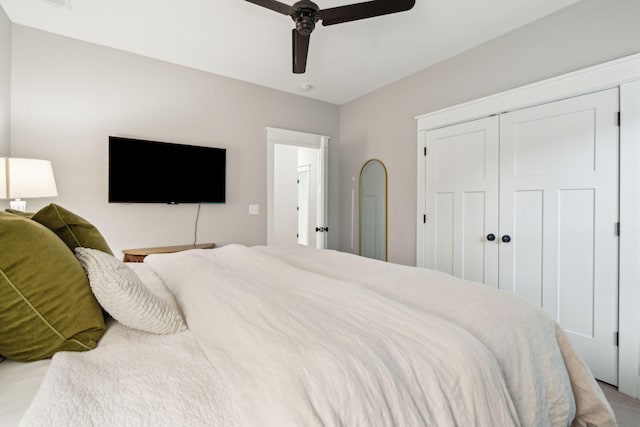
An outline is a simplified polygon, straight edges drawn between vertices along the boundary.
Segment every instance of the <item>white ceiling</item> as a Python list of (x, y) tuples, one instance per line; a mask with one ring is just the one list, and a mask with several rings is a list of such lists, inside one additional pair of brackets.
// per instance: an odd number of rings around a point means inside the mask
[[(306, 73), (298, 76), (291, 71), (291, 33), (294, 23), (290, 18), (243, 0), (0, 0), (0, 4), (14, 23), (210, 72), (340, 105), (579, 1), (579, 0), (419, 0), (411, 11), (326, 27), (318, 25), (312, 35)], [(354, 3), (360, 0), (315, 0), (321, 9)], [(311, 85), (314, 89), (304, 92), (300, 89), (304, 85)], [(289, 5), (293, 0), (282, 0)]]

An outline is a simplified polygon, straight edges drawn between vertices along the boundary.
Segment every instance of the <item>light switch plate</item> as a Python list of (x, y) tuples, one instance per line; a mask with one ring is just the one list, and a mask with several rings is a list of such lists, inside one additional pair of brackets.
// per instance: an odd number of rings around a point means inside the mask
[(250, 204), (249, 207), (249, 215), (259, 215), (259, 205), (257, 204)]

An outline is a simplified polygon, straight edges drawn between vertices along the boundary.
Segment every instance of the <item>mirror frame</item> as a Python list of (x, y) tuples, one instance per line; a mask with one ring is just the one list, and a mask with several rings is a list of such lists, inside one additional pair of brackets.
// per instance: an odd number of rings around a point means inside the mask
[(362, 179), (365, 168), (370, 163), (376, 162), (382, 166), (385, 176), (385, 225), (385, 253), (383, 261), (388, 262), (388, 172), (384, 163), (380, 160), (376, 158), (371, 158), (364, 163), (360, 170), (358, 186), (358, 224), (359, 234), (358, 255), (362, 256), (362, 223), (361, 219), (362, 209)]

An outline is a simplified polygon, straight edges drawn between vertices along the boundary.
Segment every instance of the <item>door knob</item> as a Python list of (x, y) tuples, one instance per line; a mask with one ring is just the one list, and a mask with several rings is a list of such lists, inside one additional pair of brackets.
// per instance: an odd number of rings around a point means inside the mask
[(487, 240), (490, 241), (494, 241), (495, 239), (495, 235), (493, 234), (488, 234), (486, 237)]
[(503, 235), (501, 239), (503, 243), (509, 243), (511, 241), (511, 237), (508, 235)]

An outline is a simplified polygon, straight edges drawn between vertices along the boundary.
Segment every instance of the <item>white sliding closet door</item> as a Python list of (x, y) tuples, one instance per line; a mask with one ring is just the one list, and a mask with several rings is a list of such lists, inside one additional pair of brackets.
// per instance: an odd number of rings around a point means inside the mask
[[(619, 140), (617, 118), (619, 107), (618, 88), (507, 113), (500, 115), (500, 262), (499, 287), (521, 296), (541, 307), (563, 327), (597, 378), (613, 385), (617, 384), (617, 349), (616, 342), (618, 303), (618, 239), (616, 231), (619, 215)], [(510, 236), (510, 243), (503, 243), (503, 236)]]
[[(427, 188), (426, 201), (427, 223), (426, 238), (427, 244), (425, 266), (471, 280), (498, 286), (498, 246), (497, 241), (498, 223), (498, 116), (483, 119), (427, 132), (426, 182)], [(492, 241), (486, 240), (486, 236), (493, 233), (496, 239)]]

